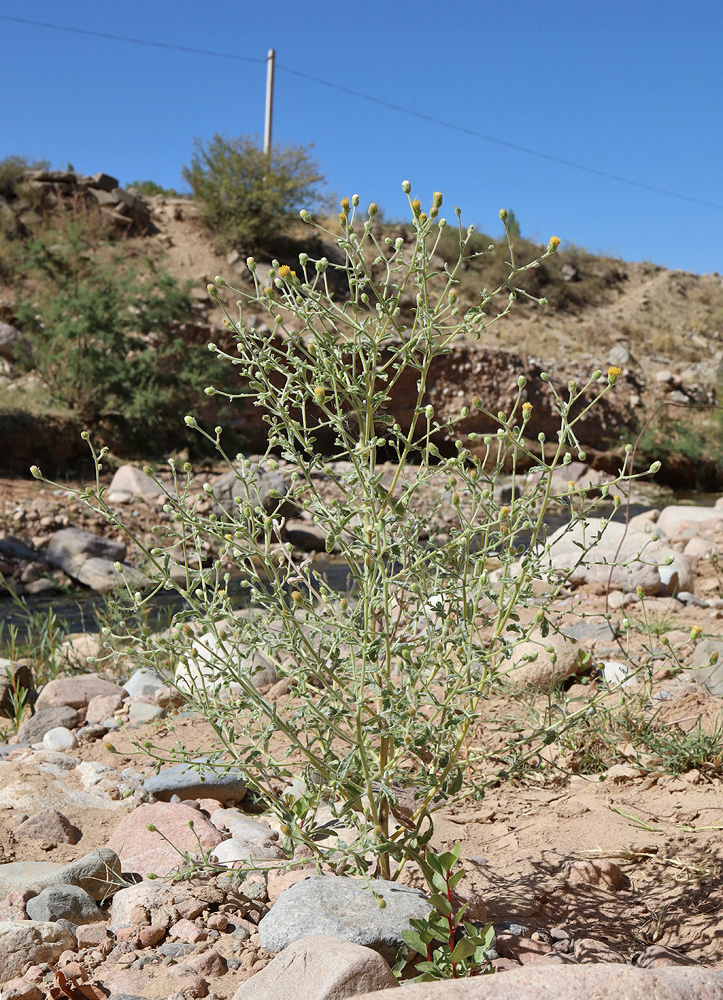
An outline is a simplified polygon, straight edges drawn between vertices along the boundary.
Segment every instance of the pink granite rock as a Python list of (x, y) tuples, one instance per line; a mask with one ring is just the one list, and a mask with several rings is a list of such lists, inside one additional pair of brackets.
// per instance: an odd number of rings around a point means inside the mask
[(103, 680), (95, 674), (88, 674), (65, 678), (61, 678), (51, 681), (44, 686), (38, 697), (36, 704), (36, 709), (61, 706), (68, 706), (75, 709), (86, 708), (91, 700), (96, 697), (114, 695), (122, 699), (126, 693), (123, 688), (113, 683)]
[(139, 806), (126, 816), (119, 824), (109, 840), (109, 845), (120, 857), (124, 871), (138, 873), (144, 876), (152, 873), (161, 877), (179, 869), (185, 863), (180, 852), (189, 852), (194, 855), (199, 854), (199, 841), (203, 851), (210, 851), (222, 841), (221, 835), (199, 811), (179, 803), (158, 802)]

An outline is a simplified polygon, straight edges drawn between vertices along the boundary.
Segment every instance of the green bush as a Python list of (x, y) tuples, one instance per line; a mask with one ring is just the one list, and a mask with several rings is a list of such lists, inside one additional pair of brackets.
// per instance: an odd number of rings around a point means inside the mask
[(142, 195), (148, 197), (152, 197), (157, 195), (161, 195), (167, 197), (179, 197), (179, 192), (172, 188), (166, 188), (159, 184), (151, 180), (134, 180), (126, 187), (131, 187), (135, 189)]
[(129, 265), (122, 248), (110, 246), (92, 252), (94, 226), (81, 214), (59, 229), (38, 231), (27, 244), (16, 243), (16, 261), (28, 280), (15, 307), (18, 324), (28, 336), (33, 352), (23, 360), (38, 372), (54, 400), (78, 415), (86, 424), (100, 428), (103, 436), (123, 447), (142, 447), (146, 455), (162, 453), (179, 444), (178, 420), (217, 369), (210, 356), (195, 357), (184, 341), (179, 327), (192, 316), (190, 297), (173, 276), (145, 260), (140, 269)]
[(13, 155), (0, 160), (0, 197), (12, 199), (16, 194), (15, 187), (27, 170), (41, 170), (48, 169), (50, 165), (48, 161), (31, 161), (23, 156)]
[(253, 137), (243, 136), (227, 139), (217, 133), (206, 145), (197, 138), (190, 167), (183, 167), (183, 176), (202, 205), (204, 218), (214, 234), (220, 249), (228, 250), (233, 248), (250, 252), (261, 249), (273, 236), (272, 230), (289, 214), (319, 198), (319, 186), (325, 180), (318, 165), (311, 157), (308, 148), (300, 146), (274, 147), (269, 158)]

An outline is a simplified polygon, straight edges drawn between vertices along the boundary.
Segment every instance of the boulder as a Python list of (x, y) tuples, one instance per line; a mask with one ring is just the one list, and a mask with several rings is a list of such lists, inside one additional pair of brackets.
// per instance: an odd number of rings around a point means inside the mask
[(73, 709), (85, 709), (94, 697), (113, 695), (123, 698), (126, 693), (123, 688), (111, 682), (102, 679), (95, 674), (86, 674), (65, 678), (58, 678), (47, 683), (42, 689), (38, 697), (36, 706), (39, 710), (54, 707), (69, 707)]
[(232, 517), (239, 510), (233, 498), (239, 496), (249, 501), (255, 506), (261, 506), (265, 512), (275, 517), (294, 518), (300, 513), (301, 508), (294, 500), (288, 497), (291, 490), (291, 480), (278, 470), (270, 469), (262, 465), (252, 466), (249, 470), (239, 466), (222, 475), (211, 484), (218, 504), (225, 513)]
[(7, 921), (0, 921), (0, 986), (21, 974), (28, 965), (55, 962), (64, 951), (74, 949), (76, 944), (74, 936), (66, 929), (55, 923), (26, 920), (21, 922)]
[(132, 465), (122, 465), (115, 473), (108, 490), (108, 494), (119, 493), (128, 493), (135, 497), (150, 498), (156, 498), (163, 492), (160, 486), (141, 469)]
[(109, 847), (118, 853), (125, 871), (139, 874), (145, 877), (150, 874), (164, 876), (185, 866), (183, 852), (188, 852), (195, 857), (202, 850), (208, 852), (221, 843), (222, 837), (212, 824), (197, 810), (179, 803), (158, 802), (139, 806), (126, 816), (116, 828), (109, 841)]
[[(321, 875), (307, 878), (292, 885), (281, 893), (269, 913), (260, 921), (258, 930), (262, 947), (271, 952), (282, 951), (295, 941), (311, 935), (326, 935), (373, 949), (388, 961), (394, 961), (403, 941), (401, 930), (409, 928), (409, 919), (424, 917), (431, 908), (424, 894), (419, 890), (390, 881), (376, 880), (370, 885), (367, 880)], [(380, 897), (386, 903), (382, 909), (379, 904)]]
[(55, 728), (61, 726), (72, 730), (79, 723), (80, 719), (77, 711), (73, 708), (64, 704), (52, 705), (43, 708), (41, 703), (34, 715), (24, 720), (18, 731), (18, 737), (21, 743), (34, 744), (42, 741), (45, 734)]
[(13, 361), (22, 354), (28, 357), (32, 355), (32, 347), (29, 340), (22, 335), (22, 333), (13, 326), (5, 322), (0, 322), (0, 357)]
[[(568, 677), (576, 674), (580, 669), (583, 648), (575, 642), (558, 633), (549, 633), (545, 638), (537, 629), (530, 637), (529, 641), (520, 643), (514, 648), (511, 659), (502, 661), (499, 669), (507, 674), (509, 680), (516, 688), (523, 688), (529, 685), (541, 689), (546, 690)], [(537, 657), (530, 661), (531, 656)]]
[(227, 769), (209, 764), (202, 758), (194, 763), (178, 764), (151, 775), (144, 780), (143, 787), (157, 799), (168, 802), (174, 794), (186, 799), (201, 797), (217, 799), (222, 802), (230, 800), (240, 801), (246, 793), (246, 785), (240, 770), (233, 768)]
[(713, 532), (723, 526), (723, 508), (681, 504), (666, 507), (661, 510), (655, 529), (662, 535), (668, 538), (685, 535), (704, 535), (709, 532)]
[(0, 865), (0, 899), (5, 899), (11, 892), (21, 889), (31, 889), (38, 893), (49, 887), (61, 885), (76, 885), (82, 887), (94, 900), (102, 900), (112, 895), (118, 887), (121, 871), (119, 859), (115, 852), (106, 848), (102, 848), (66, 865), (49, 862), (16, 862)]
[(75, 845), (82, 837), (81, 831), (70, 822), (67, 817), (55, 809), (49, 808), (37, 813), (18, 825), (15, 829), (16, 835), (37, 839), (46, 840), (56, 844), (65, 843)]
[(387, 962), (375, 950), (329, 936), (317, 935), (304, 937), (290, 945), (274, 958), (266, 967), (240, 986), (234, 996), (234, 1000), (274, 1000), (289, 996), (303, 996), (304, 1000), (343, 1000), (365, 992), (400, 988)]
[(41, 921), (50, 921), (67, 920), (76, 925), (101, 921), (103, 917), (94, 899), (84, 890), (78, 886), (62, 884), (46, 888), (26, 903), (26, 911), (30, 920)]
[[(629, 966), (609, 963), (577, 965), (543, 965), (532, 963), (499, 975), (404, 985), (404, 1000), (594, 1000), (677, 1000), (723, 1000), (723, 978), (715, 970), (673, 967), (652, 969), (640, 969)], [(385, 990), (358, 995), (357, 1000), (397, 1000), (398, 994)]]

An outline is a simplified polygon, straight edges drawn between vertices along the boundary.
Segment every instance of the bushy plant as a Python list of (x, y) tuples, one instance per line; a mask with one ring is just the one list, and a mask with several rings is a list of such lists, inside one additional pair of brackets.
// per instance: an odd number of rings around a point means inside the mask
[(0, 198), (13, 198), (16, 194), (16, 187), (26, 171), (31, 170), (41, 170), (48, 169), (50, 165), (48, 161), (32, 161), (23, 156), (13, 155), (0, 160)]
[(196, 199), (201, 203), (204, 217), (221, 249), (238, 249), (248, 252), (260, 249), (273, 237), (273, 229), (289, 214), (317, 199), (324, 177), (306, 146), (274, 146), (270, 155), (266, 155), (256, 139), (250, 135), (228, 139), (217, 133), (207, 144), (197, 138), (190, 167), (184, 167), (182, 172)]
[(179, 197), (179, 192), (172, 188), (166, 188), (154, 181), (150, 180), (134, 180), (126, 187), (131, 187), (135, 189), (143, 196), (150, 197), (161, 195), (165, 197)]
[(29, 241), (15, 244), (15, 268), (21, 269), (26, 283), (16, 307), (17, 320), (33, 349), (24, 361), (38, 372), (53, 398), (89, 425), (104, 425), (109, 436), (122, 439), (126, 446), (137, 447), (142, 444), (147, 455), (161, 453), (178, 441), (177, 422), (210, 378), (211, 358), (192, 357), (178, 327), (192, 317), (190, 297), (173, 276), (146, 259), (139, 268), (130, 264), (121, 247), (97, 248), (94, 223), (81, 212), (60, 228), (37, 230)]
[[(276, 814), (288, 853), (302, 845), (318, 859), (388, 878), (429, 842), (434, 811), (461, 796), (482, 796), (489, 780), (479, 770), (487, 749), (469, 745), (494, 676), (507, 670), (515, 648), (538, 628), (544, 637), (553, 628), (543, 603), (522, 621), (521, 612), (533, 602), (533, 581), (543, 580), (551, 603), (573, 571), (556, 572), (549, 559), (545, 520), (556, 501), (574, 527), (596, 502), (573, 485), (556, 494), (552, 474), (581, 453), (575, 425), (616, 382), (619, 368), (570, 386), (565, 397), (549, 386), (561, 424), (555, 441), (538, 434), (536, 458), (527, 444), (535, 416), (521, 376), (512, 411), (495, 413), (478, 398), (460, 402), (459, 417), (442, 423), (426, 400), (431, 365), (459, 334), (473, 337), (510, 311), (520, 294), (519, 277), (553, 255), (560, 241), (554, 236), (540, 257), (519, 264), (510, 240), (508, 276), (468, 308), (459, 309), (456, 288), (473, 236), (456, 210), (457, 261), (440, 272), (435, 262), (446, 222), (438, 218), (443, 196), (436, 192), (426, 213), (406, 182), (415, 243), (375, 236), (375, 204), (358, 220), (356, 196), (340, 203), (342, 265), (300, 254), (298, 270), (274, 263), (268, 286), (259, 282), (253, 257), (247, 261), (255, 283), (253, 291), (235, 290), (239, 312), (224, 321), (237, 340), (233, 354), (209, 344), (210, 353), (240, 374), (239, 388), (227, 398), (252, 398), (268, 425), (268, 449), (258, 463), (226, 451), (221, 426), (209, 433), (190, 415), (186, 418), (228, 463), (236, 478), (232, 507), (202, 514), (190, 495), (191, 465), (172, 466), (175, 487), (165, 492), (173, 526), (164, 544), (144, 552), (158, 588), (177, 587), (185, 603), (166, 636), (135, 644), (138, 659), (148, 665), (179, 664), (168, 680), (214, 728), (218, 743), (210, 757), (219, 767), (241, 767), (252, 793)], [(337, 552), (351, 576), (351, 589), (336, 587), (311, 557), (297, 555), (285, 536), (286, 504), (301, 511), (325, 532), (327, 552)], [(445, 458), (436, 442), (455, 437), (455, 426), (473, 407), (496, 425), (497, 433), (460, 440)], [(435, 536), (425, 496), (440, 480), (455, 523), (448, 536)], [(394, 385), (410, 370), (417, 376), (410, 419), (402, 423), (389, 408)], [(289, 696), (272, 701), (254, 685), (255, 673), (270, 664), (287, 681)], [(258, 476), (278, 470), (277, 455), (293, 463), (286, 488), (277, 483), (262, 504)], [(521, 458), (535, 463), (537, 486), (518, 497), (515, 470)], [(78, 495), (82, 502), (116, 520), (98, 484)], [(169, 755), (146, 744), (139, 751), (158, 761), (195, 758), (192, 747)], [(505, 467), (514, 470), (510, 502), (501, 502), (495, 489)], [(229, 594), (232, 576), (239, 578), (250, 606), (240, 612)], [(410, 322), (400, 310), (400, 298), (411, 291), (416, 303)], [(185, 549), (184, 580), (171, 573), (179, 545)], [(346, 295), (331, 291), (330, 272), (346, 280)], [(222, 301), (227, 285), (218, 277), (209, 294)], [(331, 238), (304, 210), (302, 220)], [(598, 538), (580, 544), (580, 562)], [(218, 556), (203, 566), (209, 541)], [(333, 442), (326, 455), (318, 445), (322, 435)], [(330, 499), (321, 481), (331, 482), (336, 495)], [(385, 477), (382, 462), (392, 457), (392, 471)], [(305, 787), (289, 784), (302, 773)]]

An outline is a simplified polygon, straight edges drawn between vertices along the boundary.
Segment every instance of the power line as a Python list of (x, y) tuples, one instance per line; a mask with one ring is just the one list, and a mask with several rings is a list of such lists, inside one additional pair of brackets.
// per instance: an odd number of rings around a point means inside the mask
[[(723, 210), (723, 204), (708, 201), (595, 168), (495, 137), (471, 128), (454, 123), (356, 90), (277, 63), (278, 70), (368, 102), (502, 147), (605, 179), (705, 207)], [(181, 52), (250, 63), (263, 64), (267, 59), (172, 44), (61, 25), (6, 15), (0, 15), (1, 20), (70, 33)]]
[(8, 21), (65, 32), (158, 48), (252, 63), (265, 63), (267, 59), (249, 57), (240, 55), (171, 44), (160, 42), (72, 27), (6, 15), (0, 15), (0, 20)]

